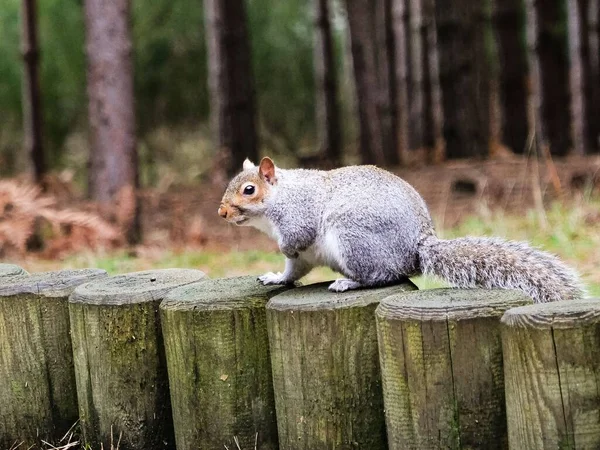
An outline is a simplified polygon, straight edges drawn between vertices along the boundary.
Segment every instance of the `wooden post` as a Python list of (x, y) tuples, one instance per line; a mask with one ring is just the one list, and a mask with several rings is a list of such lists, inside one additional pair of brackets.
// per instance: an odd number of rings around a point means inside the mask
[(212, 280), (188, 285), (171, 291), (161, 305), (161, 318), (164, 336), (177, 450), (208, 450), (228, 448), (236, 449), (235, 437), (242, 449), (272, 450), (279, 449), (269, 353), (265, 306), (269, 298), (289, 288), (284, 286), (263, 286), (253, 277), (248, 277)]
[(174, 448), (172, 424), (165, 357), (159, 315), (159, 303), (170, 290), (183, 285), (202, 280), (205, 276), (201, 271), (187, 269), (165, 269), (124, 274), (81, 286), (72, 294), (69, 300), (76, 381), (79, 404), (80, 423), (85, 443), (93, 448), (111, 448), (111, 442), (121, 441), (119, 448), (123, 450), (141, 449), (148, 450)]
[(267, 305), (267, 317), (280, 448), (288, 450), (314, 450), (359, 448), (373, 450), (387, 450), (387, 446), (379, 365), (374, 311), (379, 301), (390, 295), (416, 288), (411, 282), (379, 289), (369, 289), (336, 293), (328, 291), (326, 283), (298, 288), (272, 298)]
[(500, 317), (507, 308), (531, 303), (531, 299), (515, 291), (450, 289), (436, 289), (396, 295), (383, 300), (376, 312), (387, 427), (390, 450), (465, 449), (507, 449), (507, 444), (500, 330)]
[(25, 448), (41, 446), (41, 440), (52, 440), (62, 437), (77, 420), (78, 414), (70, 334), (67, 298), (77, 285), (106, 276), (106, 272), (97, 268), (39, 273), (28, 276), (19, 275), (3, 279), (0, 288), (0, 448), (5, 449), (19, 443)]
[(511, 449), (600, 449), (600, 392), (599, 388), (600, 372), (600, 298), (542, 304), (518, 308), (507, 311), (502, 319), (503, 326), (502, 333), (505, 367), (506, 397), (509, 443)]
[(27, 274), (29, 273), (19, 266), (12, 264), (0, 264), (0, 278), (8, 277), (7, 278), (15, 276), (18, 275), (29, 275)]

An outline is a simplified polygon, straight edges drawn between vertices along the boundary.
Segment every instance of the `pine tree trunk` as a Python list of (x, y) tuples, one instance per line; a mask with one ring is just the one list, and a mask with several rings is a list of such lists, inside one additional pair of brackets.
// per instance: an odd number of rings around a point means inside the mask
[(411, 74), (413, 78), (412, 83), (412, 94), (410, 108), (410, 149), (425, 149), (433, 147), (435, 142), (432, 97), (432, 90), (430, 56), (430, 28), (434, 26), (433, 10), (426, 0), (410, 0), (410, 28), (411, 54), (412, 58), (411, 65), (412, 69)]
[(341, 162), (341, 134), (338, 103), (336, 70), (333, 49), (333, 43), (329, 13), (328, 0), (315, 0), (315, 41), (314, 52), (316, 99), (316, 121), (318, 136), (319, 153), (335, 166)]
[(245, 158), (255, 160), (258, 156), (258, 149), (256, 125), (256, 104), (251, 61), (251, 53), (244, 0), (206, 0), (205, 5), (206, 34), (209, 62), (209, 87), (211, 102), (211, 120), (215, 147), (226, 150), (231, 157), (227, 170), (231, 174), (238, 172)]
[(435, 0), (435, 10), (439, 63), (439, 73), (444, 113), (443, 133), (446, 145), (446, 156), (451, 159), (467, 157), (484, 157), (488, 154), (489, 136), (489, 108), (490, 92), (485, 47), (485, 3), (466, 0), (458, 0), (454, 2), (448, 2), (444, 0)]
[(444, 114), (441, 89), (439, 67), (439, 52), (437, 42), (437, 31), (435, 17), (435, 0), (424, 0), (424, 11), (425, 17), (429, 17), (430, 23), (428, 27), (427, 36), (429, 73), (429, 77), (431, 85), (431, 112), (433, 123), (432, 131), (433, 133), (434, 147), (430, 149), (427, 155), (427, 162), (433, 162), (443, 155), (435, 150), (442, 147), (443, 137), (443, 128)]
[(502, 140), (514, 153), (523, 153), (525, 148), (528, 135), (527, 108), (527, 91), (526, 87), (527, 65), (526, 51), (522, 43), (522, 32), (524, 28), (524, 12), (522, 0), (495, 0), (493, 4), (493, 21), (499, 57), (499, 66), (500, 102), (502, 126)]
[(361, 157), (363, 163), (383, 165), (397, 164), (399, 162), (397, 126), (395, 55), (394, 51), (394, 32), (392, 26), (392, 0), (377, 0), (373, 2), (366, 0), (346, 0), (346, 5), (356, 88), (360, 129)]
[(412, 150), (423, 148), (423, 133), (425, 128), (424, 117), (424, 112), (425, 105), (423, 76), (427, 66), (424, 62), (427, 57), (424, 46), (424, 36), (425, 38), (422, 10), (422, 0), (409, 0), (411, 13), (410, 18), (410, 26), (409, 30), (410, 36), (411, 58), (412, 91), (409, 118), (409, 145)]
[(531, 82), (531, 99), (535, 124), (536, 139), (539, 145), (549, 149), (552, 155), (565, 155), (569, 151), (570, 141), (569, 93), (568, 82), (568, 68), (567, 53), (565, 49), (566, 39), (561, 28), (563, 20), (561, 16), (562, 4), (555, 0), (526, 0), (528, 53)]
[(41, 95), (39, 81), (39, 52), (37, 30), (37, 0), (23, 0), (22, 5), (22, 53), (24, 62), (23, 83), (23, 112), (25, 148), (32, 161), (34, 178), (37, 184), (42, 185), (47, 169), (42, 139), (42, 116)]
[(375, 0), (375, 28), (374, 33), (377, 44), (377, 68), (379, 93), (378, 98), (378, 109), (382, 135), (384, 157), (386, 165), (395, 165), (400, 162), (398, 150), (398, 135), (396, 127), (397, 116), (395, 70), (395, 56), (392, 11), (392, 0)]
[(591, 92), (590, 97), (591, 108), (589, 112), (589, 117), (591, 118), (590, 127), (590, 132), (594, 146), (589, 150), (597, 152), (600, 152), (600, 0), (589, 0), (587, 20), (588, 20), (589, 41), (590, 81)]
[(570, 70), (571, 110), (573, 147), (576, 154), (583, 155), (597, 149), (597, 141), (594, 137), (594, 121), (600, 120), (592, 115), (594, 108), (592, 96), (593, 94), (590, 52), (589, 25), (587, 18), (590, 4), (589, 0), (575, 0), (568, 9)]
[(89, 180), (89, 192), (92, 199), (105, 204), (120, 203), (119, 216), (125, 218), (123, 224), (130, 244), (139, 241), (139, 206), (135, 191), (139, 186), (135, 126), (132, 44), (130, 26), (130, 0), (85, 0), (85, 7), (88, 99), (91, 142), (91, 152), (88, 176)]
[(360, 129), (360, 148), (361, 160), (363, 164), (385, 164), (385, 155), (384, 151), (381, 124), (379, 118), (377, 101), (378, 95), (378, 82), (377, 78), (376, 49), (374, 37), (375, 8), (369, 0), (346, 0), (346, 5), (355, 83), (356, 87), (356, 95)]
[(412, 92), (411, 81), (411, 49), (409, 37), (410, 4), (408, 0), (393, 0), (392, 6), (393, 24), (393, 31), (395, 43), (395, 71), (396, 81), (397, 127), (400, 159), (403, 165), (410, 161), (409, 131), (409, 114), (410, 96)]

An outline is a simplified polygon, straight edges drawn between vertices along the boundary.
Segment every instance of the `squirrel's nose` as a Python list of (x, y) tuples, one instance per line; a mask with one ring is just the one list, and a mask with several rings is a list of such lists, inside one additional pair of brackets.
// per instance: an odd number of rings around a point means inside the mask
[(220, 205), (220, 206), (218, 209), (218, 213), (222, 218), (226, 218), (227, 216), (227, 209), (224, 205)]

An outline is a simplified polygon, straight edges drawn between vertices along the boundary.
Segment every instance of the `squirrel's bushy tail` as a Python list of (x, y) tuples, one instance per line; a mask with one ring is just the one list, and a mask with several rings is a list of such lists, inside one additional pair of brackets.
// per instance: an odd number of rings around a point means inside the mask
[(556, 257), (548, 253), (531, 248), (527, 243), (508, 241), (496, 238), (484, 238), (468, 237), (449, 240), (443, 240), (433, 236), (428, 236), (420, 243), (419, 252), (421, 269), (424, 274), (437, 276), (458, 287), (504, 288), (521, 290), (532, 298), (537, 303), (575, 299), (583, 297), (583, 291), (576, 273)]

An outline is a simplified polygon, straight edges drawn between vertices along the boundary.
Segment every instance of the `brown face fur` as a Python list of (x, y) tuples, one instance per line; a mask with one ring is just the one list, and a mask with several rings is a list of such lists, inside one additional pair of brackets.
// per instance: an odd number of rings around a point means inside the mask
[[(230, 182), (222, 199), (221, 204), (218, 210), (219, 215), (229, 222), (241, 225), (245, 221), (253, 216), (255, 211), (262, 203), (268, 190), (268, 184), (259, 174), (259, 167), (245, 170), (239, 174)], [(243, 192), (250, 186), (254, 186), (254, 192), (251, 194)]]

